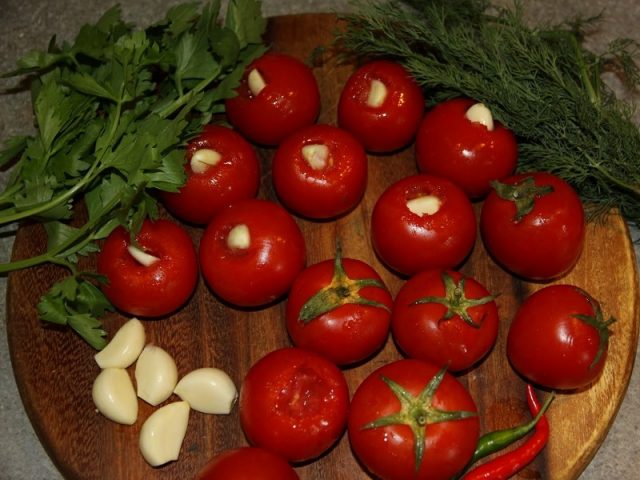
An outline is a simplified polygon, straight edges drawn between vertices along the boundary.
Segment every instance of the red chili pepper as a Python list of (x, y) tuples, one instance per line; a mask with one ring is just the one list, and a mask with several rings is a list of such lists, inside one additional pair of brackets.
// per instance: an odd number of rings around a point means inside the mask
[[(546, 444), (549, 436), (549, 426), (547, 418), (544, 414), (539, 420), (532, 435), (522, 445), (475, 468), (464, 475), (463, 480), (506, 480), (514, 475), (534, 460)], [(531, 414), (535, 416), (540, 411), (541, 405), (536, 395), (535, 390), (531, 385), (527, 385), (527, 401)]]

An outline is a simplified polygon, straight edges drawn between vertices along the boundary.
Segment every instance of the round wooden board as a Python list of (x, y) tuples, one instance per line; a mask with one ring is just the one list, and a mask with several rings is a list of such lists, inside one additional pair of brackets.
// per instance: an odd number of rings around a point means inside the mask
[[(9, 275), (7, 329), (14, 371), (25, 408), (45, 448), (66, 477), (74, 479), (191, 479), (203, 464), (217, 452), (247, 444), (239, 424), (237, 407), (229, 416), (213, 416), (192, 412), (179, 460), (158, 469), (146, 465), (138, 449), (138, 434), (143, 421), (155, 410), (141, 401), (138, 421), (132, 426), (116, 425), (97, 413), (91, 399), (91, 386), (99, 370), (93, 359), (94, 351), (72, 332), (41, 324), (35, 306), (39, 298), (65, 272), (49, 265)], [(598, 449), (614, 419), (628, 384), (638, 339), (638, 288), (635, 257), (625, 222), (614, 213), (602, 224), (589, 224), (584, 252), (575, 270), (561, 281), (581, 286), (601, 301), (605, 314), (615, 316), (608, 359), (603, 375), (594, 385), (582, 391), (559, 395), (550, 410), (551, 439), (543, 454), (517, 478), (576, 479)], [(266, 309), (247, 311), (225, 307), (213, 296), (201, 279), (194, 296), (184, 308), (167, 319), (144, 322), (149, 341), (163, 347), (174, 356), (181, 375), (201, 366), (215, 366), (226, 370), (239, 387), (249, 367), (267, 352), (290, 344), (283, 322), (284, 300)], [(462, 270), (473, 275), (494, 293), (501, 292), (497, 301), (502, 321), (499, 340), (483, 364), (458, 378), (468, 386), (480, 409), (483, 431), (512, 426), (528, 417), (524, 395), (524, 382), (511, 369), (505, 357), (505, 341), (508, 324), (521, 300), (542, 285), (517, 281), (490, 261), (479, 240)], [(333, 222), (313, 222), (297, 219), (306, 239), (308, 265), (333, 257), (336, 238), (341, 240), (345, 255), (372, 263), (395, 295), (404, 281), (383, 267), (372, 251), (369, 233), (370, 214), (378, 196), (393, 181), (416, 172), (412, 147), (392, 156), (371, 156), (368, 190), (360, 206), (348, 215)], [(271, 18), (268, 37), (274, 49), (308, 61), (315, 47), (329, 42), (338, 23), (329, 13)], [(345, 434), (335, 448), (317, 461), (296, 467), (301, 479), (370, 479), (354, 459)], [(337, 101), (343, 84), (353, 68), (327, 59), (313, 69), (323, 94), (321, 121), (335, 124)], [(16, 237), (13, 259), (20, 259), (42, 251), (47, 243), (43, 230), (38, 226), (22, 226)], [(345, 371), (352, 393), (366, 375), (387, 362), (401, 358), (390, 338), (384, 349), (370, 361)], [(263, 149), (264, 173), (260, 196), (274, 199), (268, 167), (273, 151)], [(115, 313), (105, 319), (105, 327), (111, 336), (127, 319)], [(203, 229), (188, 228), (197, 245)], [(85, 265), (91, 267), (95, 259), (89, 258)]]

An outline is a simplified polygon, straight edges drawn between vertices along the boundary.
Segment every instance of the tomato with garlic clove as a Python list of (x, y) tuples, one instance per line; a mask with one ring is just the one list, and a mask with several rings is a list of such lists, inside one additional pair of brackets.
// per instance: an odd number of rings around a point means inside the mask
[(277, 194), (282, 203), (296, 213), (305, 217), (315, 219), (330, 219), (346, 213), (354, 208), (359, 202), (364, 194), (367, 183), (367, 157), (363, 147), (348, 131), (325, 124), (318, 124), (303, 128), (286, 138), (279, 147), (272, 161), (272, 179)]
[(388, 60), (377, 60), (365, 64), (350, 76), (343, 89), (338, 103), (338, 119), (339, 125), (349, 131), (360, 140), (368, 151), (378, 153), (390, 152), (401, 148), (409, 144), (415, 135), (424, 111), (424, 96), (419, 86), (402, 65)]
[(237, 200), (255, 197), (258, 191), (260, 179), (260, 168), (258, 156), (252, 146), (236, 131), (220, 125), (206, 125), (199, 136), (192, 140), (187, 147), (185, 169), (187, 176), (186, 182), (178, 192), (161, 192), (161, 199), (169, 211), (181, 220), (198, 225), (205, 225), (222, 207)]
[(212, 291), (225, 301), (238, 306), (250, 307), (264, 305), (276, 300), (286, 294), (298, 273), (304, 268), (306, 261), (305, 241), (300, 229), (291, 215), (280, 205), (272, 201), (257, 199), (249, 199), (232, 203), (215, 215), (208, 225), (201, 239), (199, 253), (200, 264), (204, 278)]
[(266, 145), (277, 145), (285, 138), (301, 127), (313, 124), (317, 118), (320, 110), (320, 96), (318, 84), (311, 69), (295, 57), (278, 53), (268, 53), (254, 61), (246, 68), (235, 97), (228, 99), (225, 104), (226, 114), (229, 122), (251, 141)]
[(462, 263), (471, 251), (476, 239), (476, 219), (471, 203), (462, 190), (448, 180), (433, 176), (420, 174), (407, 177), (398, 181), (387, 188), (376, 202), (371, 218), (371, 233), (375, 251), (390, 268), (404, 275), (412, 275), (422, 270), (436, 268), (453, 268)]
[(421, 123), (416, 138), (416, 157), (419, 170), (424, 173), (447, 178), (457, 184), (471, 198), (482, 198), (491, 190), (490, 182), (509, 176), (514, 170), (517, 164), (518, 148), (514, 134), (500, 123), (494, 120), (491, 111), (487, 106), (467, 98), (457, 98), (440, 103), (427, 113)]
[(145, 221), (135, 238), (136, 244), (132, 244), (130, 234), (122, 227), (116, 228), (107, 238), (97, 258), (97, 272), (107, 278), (107, 283), (100, 286), (108, 299), (119, 309), (129, 314), (146, 317), (157, 317), (169, 314), (184, 304), (194, 291), (198, 276), (198, 268), (196, 252), (189, 234), (179, 225), (168, 220)]

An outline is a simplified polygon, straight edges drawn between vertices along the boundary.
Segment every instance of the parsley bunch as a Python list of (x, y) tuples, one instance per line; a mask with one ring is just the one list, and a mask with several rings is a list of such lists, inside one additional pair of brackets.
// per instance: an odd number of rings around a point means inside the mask
[(401, 2), (375, 3), (355, 0), (356, 13), (344, 16), (345, 27), (338, 38), (345, 50), (361, 58), (392, 57), (404, 64), (426, 91), (431, 104), (458, 96), (470, 97), (489, 106), (496, 118), (513, 131), (519, 139), (519, 171), (549, 171), (565, 179), (575, 187), (593, 216), (617, 209), (630, 221), (640, 226), (640, 132), (633, 120), (633, 108), (618, 99), (602, 78), (603, 72), (612, 72), (619, 75), (631, 90), (640, 86), (640, 72), (635, 62), (640, 45), (628, 39), (615, 39), (599, 55), (585, 49), (582, 44), (587, 28), (598, 19), (579, 19), (557, 25), (530, 27), (524, 20), (522, 2), (514, 0), (512, 8), (501, 8), (486, 0), (405, 0)]
[[(102, 279), (92, 272), (78, 271), (78, 257), (97, 251), (96, 241), (104, 238), (117, 226), (122, 225), (132, 232), (138, 231), (144, 219), (159, 214), (153, 190), (176, 191), (184, 184), (184, 145), (216, 114), (224, 111), (224, 100), (232, 96), (248, 63), (266, 51), (261, 39), (266, 26), (259, 0), (231, 0), (223, 22), (219, 24), (220, 0), (213, 0), (200, 10), (198, 4), (182, 4), (170, 9), (163, 20), (145, 29), (137, 29), (123, 21), (118, 7), (111, 8), (95, 24), (82, 27), (72, 44), (57, 44), (54, 36), (46, 51), (33, 51), (18, 61), (18, 69), (5, 76), (29, 75), (37, 130), (35, 135), (10, 138), (0, 154), (0, 167), (15, 162), (5, 191), (0, 194), (0, 225), (31, 218), (42, 222), (48, 236), (47, 250), (44, 254), (0, 265), (0, 274), (49, 262), (68, 268), (72, 274), (53, 286), (37, 305), (40, 317), (46, 321), (69, 326), (97, 350), (107, 344), (99, 317), (113, 308), (96, 285)], [(87, 221), (77, 227), (70, 222), (75, 205), (80, 199), (86, 207)]]

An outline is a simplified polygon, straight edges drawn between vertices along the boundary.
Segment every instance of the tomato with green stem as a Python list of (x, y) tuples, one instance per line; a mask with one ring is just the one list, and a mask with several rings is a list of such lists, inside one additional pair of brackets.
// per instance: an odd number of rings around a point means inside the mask
[(338, 245), (334, 259), (317, 263), (307, 268), (297, 276), (289, 293), (286, 310), (286, 321), (289, 334), (295, 345), (317, 352), (338, 365), (352, 364), (365, 359), (381, 348), (388, 337), (391, 311), (393, 304), (391, 295), (378, 274), (370, 265), (359, 260), (348, 258), (342, 258), (341, 249)]
[(451, 270), (428, 270), (419, 273), (412, 277), (402, 286), (395, 299), (391, 323), (393, 336), (399, 347), (409, 357), (429, 361), (442, 366), (448, 366), (449, 370), (456, 372), (470, 368), (484, 358), (493, 346), (497, 337), (499, 320), (495, 297), (481, 284), (473, 278)]
[(372, 474), (384, 480), (447, 480), (463, 469), (474, 453), (479, 436), (479, 422), (475, 403), (465, 387), (443, 368), (430, 363), (417, 360), (407, 359), (384, 365), (369, 375), (356, 390), (351, 403), (348, 425), (349, 438), (355, 455)]

